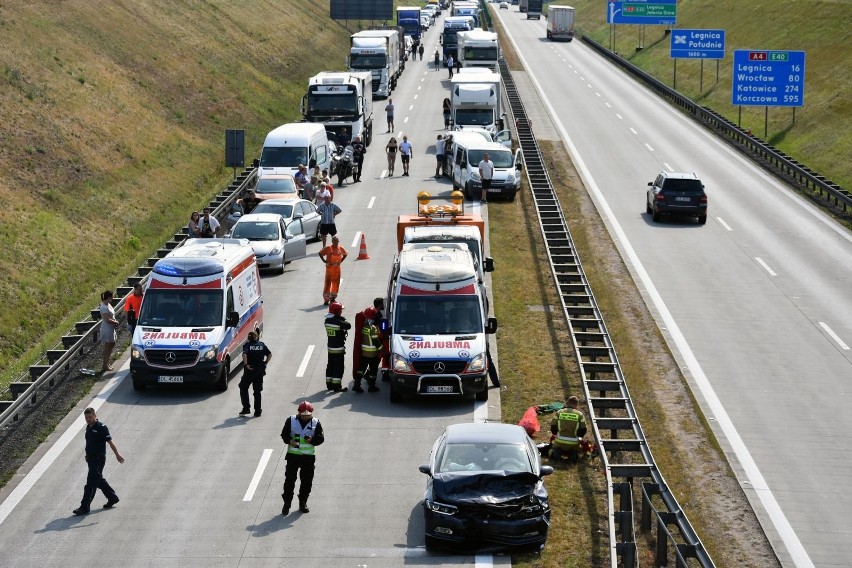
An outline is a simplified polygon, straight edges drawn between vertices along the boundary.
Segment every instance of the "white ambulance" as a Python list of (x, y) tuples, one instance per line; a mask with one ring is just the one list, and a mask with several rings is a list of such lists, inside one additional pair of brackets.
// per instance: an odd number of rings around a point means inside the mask
[(263, 332), (263, 312), (260, 279), (254, 252), (247, 240), (227, 239), (192, 239), (155, 264), (148, 278), (131, 348), (130, 370), (134, 388), (140, 390), (159, 384), (195, 384), (208, 385), (223, 391), (227, 389), (230, 370), (240, 359), (242, 347), (250, 331)]
[(488, 398), (487, 368), (488, 360), (486, 334), (496, 333), (497, 320), (489, 317), (484, 287), (470, 251), (465, 243), (412, 243), (404, 245), (394, 264), (388, 287), (387, 315), (390, 326), (390, 351), (387, 371), (390, 381), (390, 400), (398, 403), (403, 397), (424, 396), (472, 395), (482, 402)]

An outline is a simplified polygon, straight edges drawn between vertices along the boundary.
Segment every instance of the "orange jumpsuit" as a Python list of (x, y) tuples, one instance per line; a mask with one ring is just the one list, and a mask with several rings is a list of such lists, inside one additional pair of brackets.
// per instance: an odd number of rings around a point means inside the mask
[(322, 249), (319, 253), (320, 257), (324, 259), (326, 263), (325, 277), (323, 291), (323, 299), (325, 303), (332, 301), (338, 294), (341, 272), (340, 265), (348, 254), (342, 246), (332, 244)]

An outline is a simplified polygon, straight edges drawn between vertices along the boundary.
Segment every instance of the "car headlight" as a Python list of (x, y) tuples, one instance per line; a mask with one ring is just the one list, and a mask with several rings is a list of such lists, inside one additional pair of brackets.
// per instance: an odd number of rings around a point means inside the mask
[(405, 358), (398, 354), (394, 354), (392, 360), (392, 367), (395, 372), (412, 372), (411, 366)]
[(471, 180), (477, 181), (480, 181), (480, 176), (478, 172), (474, 171), (470, 173)]
[(137, 348), (133, 348), (131, 351), (131, 355), (132, 359), (136, 360), (140, 360), (144, 358), (144, 351), (142, 350)]
[(205, 361), (211, 361), (216, 359), (217, 353), (217, 349), (215, 346), (209, 348), (201, 354), (201, 359)]
[(275, 256), (279, 255), (282, 251), (281, 247), (277, 246), (271, 250), (269, 254), (273, 256)]
[(468, 371), (473, 372), (482, 370), (486, 368), (486, 358), (484, 353), (480, 353), (480, 354), (473, 358), (468, 365)]
[(507, 184), (513, 184), (515, 183), (515, 179), (514, 175), (510, 174), (508, 175), (507, 176)]
[(458, 510), (458, 508), (452, 505), (442, 503), (429, 500), (426, 500), (425, 503), (426, 507), (431, 511), (439, 514), (448, 515), (455, 515)]

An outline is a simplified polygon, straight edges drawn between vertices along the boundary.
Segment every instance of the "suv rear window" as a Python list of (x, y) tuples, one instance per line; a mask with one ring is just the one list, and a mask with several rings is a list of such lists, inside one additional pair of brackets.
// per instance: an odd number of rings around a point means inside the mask
[(699, 193), (703, 192), (702, 184), (699, 180), (691, 179), (683, 179), (669, 178), (664, 182), (663, 189), (667, 191), (674, 191), (694, 193)]

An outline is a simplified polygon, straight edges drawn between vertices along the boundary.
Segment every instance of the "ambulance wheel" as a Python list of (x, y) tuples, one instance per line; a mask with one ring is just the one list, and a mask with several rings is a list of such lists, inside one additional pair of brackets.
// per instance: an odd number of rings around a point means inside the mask
[(475, 398), (478, 401), (487, 401), (489, 397), (489, 389), (486, 387), (485, 389), (478, 393), (476, 393)]
[(215, 389), (220, 392), (224, 392), (228, 389), (229, 369), (229, 362), (226, 358), (221, 369), (220, 375), (215, 385)]
[(396, 390), (391, 383), (389, 390), (390, 395), (389, 397), (391, 403), (398, 403), (402, 402), (402, 395), (396, 391)]
[(147, 390), (147, 385), (143, 382), (142, 381), (137, 379), (133, 379), (133, 389), (138, 392), (142, 392)]

